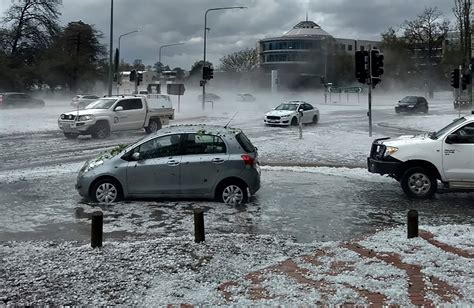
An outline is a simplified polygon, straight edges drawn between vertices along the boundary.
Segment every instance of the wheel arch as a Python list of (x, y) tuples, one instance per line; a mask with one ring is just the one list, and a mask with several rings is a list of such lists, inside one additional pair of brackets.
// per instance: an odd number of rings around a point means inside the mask
[(399, 182), (404, 172), (410, 168), (415, 167), (419, 167), (423, 168), (427, 170), (434, 175), (436, 179), (441, 180), (441, 175), (439, 171), (434, 164), (428, 161), (424, 160), (409, 160), (400, 165), (396, 172), (395, 177)]
[(214, 198), (218, 198), (219, 197), (218, 194), (223, 185), (227, 184), (228, 183), (237, 183), (235, 182), (242, 184), (248, 188), (249, 186), (246, 181), (238, 177), (232, 176), (233, 177), (228, 177), (221, 180), (215, 187), (214, 194)]
[(88, 193), (90, 199), (93, 200), (92, 194), (93, 192), (92, 191), (95, 186), (97, 182), (105, 179), (109, 179), (115, 182), (118, 186), (119, 191), (123, 198), (125, 195), (125, 193), (124, 188), (121, 182), (115, 177), (111, 175), (101, 175), (93, 180), (89, 186)]

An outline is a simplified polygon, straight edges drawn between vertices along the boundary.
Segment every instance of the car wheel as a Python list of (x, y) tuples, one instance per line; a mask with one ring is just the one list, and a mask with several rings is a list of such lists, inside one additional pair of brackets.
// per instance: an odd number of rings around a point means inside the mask
[(424, 107), (426, 108), (422, 111), (425, 113), (428, 113), (429, 108), (428, 107)]
[(316, 115), (314, 115), (312, 120), (312, 124), (317, 124), (318, 122), (318, 116)]
[(404, 192), (410, 197), (420, 199), (426, 199), (432, 197), (435, 193), (437, 189), (437, 180), (435, 176), (430, 172), (424, 168), (420, 167), (413, 167), (406, 170), (403, 174), (401, 178), (401, 186)]
[(227, 204), (236, 205), (246, 203), (248, 200), (248, 196), (247, 187), (245, 184), (235, 181), (231, 181), (223, 183), (219, 188), (217, 195), (219, 201)]
[(151, 134), (149, 133), (154, 133), (161, 129), (161, 123), (160, 119), (150, 119), (148, 126), (146, 127), (145, 128), (146, 133)]
[(76, 139), (78, 136), (78, 134), (68, 133), (64, 133), (64, 136), (68, 139)]
[(119, 183), (115, 180), (111, 178), (107, 178), (98, 181), (95, 183), (91, 192), (90, 196), (93, 201), (101, 203), (113, 203), (122, 200), (122, 191)]
[(107, 138), (110, 134), (110, 129), (107, 123), (103, 122), (97, 122), (95, 126), (92, 133), (92, 137), (98, 139), (102, 139)]
[(397, 109), (395, 109), (395, 112), (398, 114), (401, 112)]
[(291, 121), (291, 125), (293, 126), (297, 126), (298, 124), (298, 119), (295, 117), (293, 117)]

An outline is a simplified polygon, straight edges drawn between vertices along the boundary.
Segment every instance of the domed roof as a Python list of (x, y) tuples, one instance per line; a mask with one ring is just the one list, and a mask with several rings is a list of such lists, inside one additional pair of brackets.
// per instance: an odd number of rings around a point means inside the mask
[(331, 36), (317, 24), (315, 22), (306, 20), (307, 21), (302, 21), (300, 22), (296, 25), (289, 31), (282, 35), (285, 37), (292, 36), (290, 37), (299, 36)]

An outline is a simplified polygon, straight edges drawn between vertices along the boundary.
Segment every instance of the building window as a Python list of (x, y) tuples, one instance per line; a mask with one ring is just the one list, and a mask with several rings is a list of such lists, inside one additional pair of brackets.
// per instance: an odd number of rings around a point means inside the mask
[(345, 50), (345, 44), (341, 44), (340, 46), (341, 50)]
[(353, 50), (353, 46), (352, 45), (348, 45), (348, 51), (352, 51)]

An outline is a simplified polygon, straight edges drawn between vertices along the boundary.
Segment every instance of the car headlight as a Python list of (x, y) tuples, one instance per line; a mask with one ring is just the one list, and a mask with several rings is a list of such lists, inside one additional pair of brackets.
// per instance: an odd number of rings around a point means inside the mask
[(387, 146), (385, 150), (384, 157), (386, 157), (391, 155), (397, 152), (398, 150), (398, 148), (397, 147)]
[(78, 121), (88, 121), (93, 119), (95, 117), (92, 115), (82, 115), (78, 117), (77, 120)]
[(290, 115), (282, 115), (281, 118), (286, 118), (290, 117)]
[(103, 164), (104, 162), (104, 160), (92, 160), (94, 161), (89, 161), (85, 163), (83, 167), (80, 169), (79, 174), (81, 175)]

